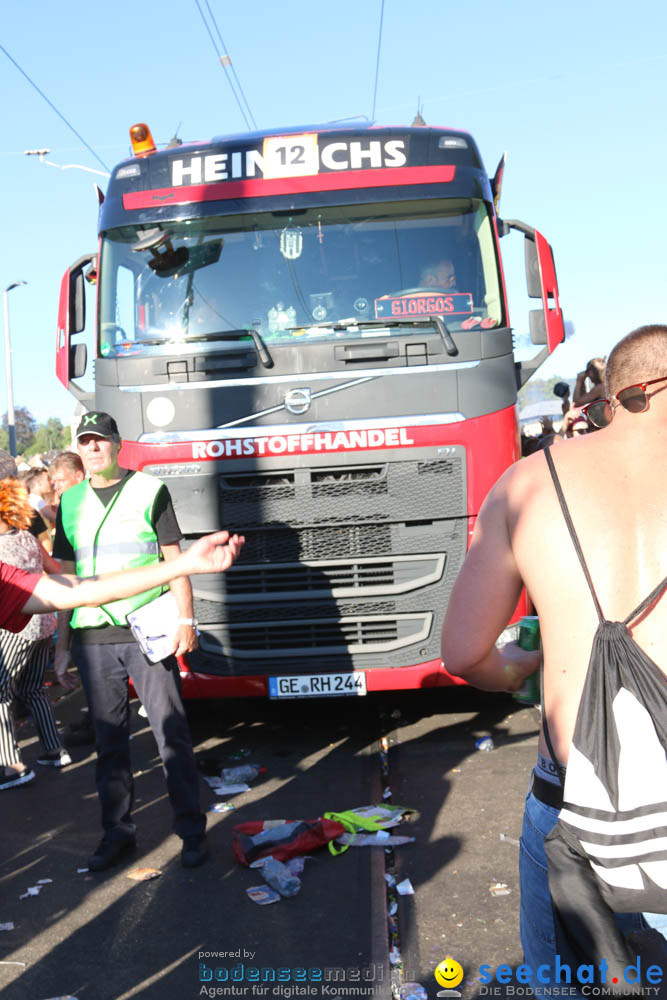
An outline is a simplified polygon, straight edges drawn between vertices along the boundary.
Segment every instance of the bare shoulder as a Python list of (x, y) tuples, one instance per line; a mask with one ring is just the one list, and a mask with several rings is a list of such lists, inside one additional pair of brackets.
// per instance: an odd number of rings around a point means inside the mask
[(508, 469), (499, 482), (505, 481), (508, 496), (512, 496), (518, 492), (522, 492), (534, 485), (548, 470), (545, 452), (541, 450), (515, 463)]
[[(506, 506), (510, 534), (520, 523), (530, 522), (535, 515), (543, 524), (545, 516), (553, 514), (559, 505), (545, 451), (539, 451), (510, 467), (496, 485), (499, 497)], [(578, 480), (589, 479), (591, 468), (595, 468), (596, 458), (594, 454), (596, 448), (591, 436), (563, 441), (549, 451), (559, 480), (562, 472), (569, 482), (574, 475)]]
[(509, 467), (496, 483), (489, 495), (489, 500), (493, 503), (499, 503), (507, 506), (508, 513), (516, 512), (517, 508), (522, 506), (527, 502), (537, 489), (541, 488), (550, 478), (546, 459), (542, 450), (515, 463)]

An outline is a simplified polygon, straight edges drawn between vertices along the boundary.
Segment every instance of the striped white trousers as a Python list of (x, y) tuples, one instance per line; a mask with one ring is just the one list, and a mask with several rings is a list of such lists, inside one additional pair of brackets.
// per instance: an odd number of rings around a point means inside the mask
[(19, 635), (0, 629), (0, 766), (21, 764), (21, 759), (10, 710), (12, 698), (17, 695), (26, 703), (32, 714), (44, 751), (56, 750), (61, 746), (51, 705), (43, 687), (43, 678), (51, 646), (51, 638), (34, 641), (22, 639)]

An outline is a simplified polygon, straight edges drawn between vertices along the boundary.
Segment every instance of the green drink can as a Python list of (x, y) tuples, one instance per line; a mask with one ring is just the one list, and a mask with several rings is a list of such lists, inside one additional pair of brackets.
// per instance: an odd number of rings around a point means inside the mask
[[(540, 650), (540, 637), (539, 620), (537, 616), (526, 616), (521, 618), (518, 643), (519, 647), (526, 650)], [(539, 671), (536, 671), (525, 679), (520, 689), (513, 694), (514, 698), (521, 703), (529, 705), (540, 703), (541, 699)]]
[(522, 649), (532, 651), (540, 649), (540, 635), (539, 620), (537, 616), (524, 616), (520, 621), (520, 626), (518, 644)]

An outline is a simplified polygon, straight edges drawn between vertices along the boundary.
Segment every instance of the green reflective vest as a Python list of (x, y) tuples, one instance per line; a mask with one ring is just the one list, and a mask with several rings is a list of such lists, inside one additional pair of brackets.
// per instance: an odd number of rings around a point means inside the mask
[[(75, 553), (76, 574), (83, 577), (148, 565), (160, 560), (160, 548), (152, 523), (152, 512), (157, 494), (162, 486), (161, 481), (150, 475), (136, 472), (127, 478), (106, 508), (87, 480), (65, 491), (61, 500), (62, 523), (63, 529)], [(78, 608), (72, 613), (72, 628), (91, 628), (108, 624), (126, 626), (128, 614), (159, 596), (167, 588), (159, 587), (146, 592), (96, 608)]]

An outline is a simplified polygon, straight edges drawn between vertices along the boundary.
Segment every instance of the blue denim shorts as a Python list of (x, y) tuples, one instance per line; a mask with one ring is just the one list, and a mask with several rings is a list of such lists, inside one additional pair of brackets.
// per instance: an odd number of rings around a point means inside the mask
[[(533, 970), (545, 964), (553, 968), (556, 954), (555, 930), (548, 882), (547, 861), (544, 846), (544, 839), (557, 822), (559, 810), (538, 800), (530, 791), (526, 799), (520, 847), (519, 870), (520, 892), (520, 933), (525, 963)], [(617, 925), (624, 934), (645, 928), (647, 923), (664, 933), (667, 929), (667, 916), (646, 914), (646, 924), (641, 913), (628, 914), (616, 914)], [(535, 979), (530, 985), (536, 996), (543, 996), (546, 987)], [(582, 995), (572, 993), (570, 997)]]

